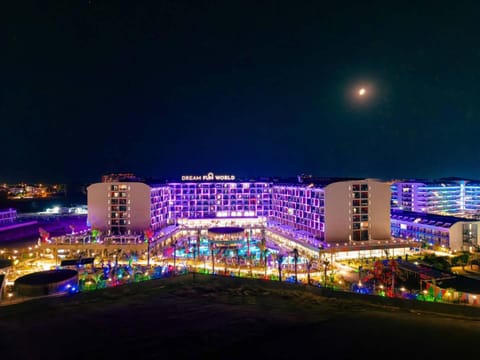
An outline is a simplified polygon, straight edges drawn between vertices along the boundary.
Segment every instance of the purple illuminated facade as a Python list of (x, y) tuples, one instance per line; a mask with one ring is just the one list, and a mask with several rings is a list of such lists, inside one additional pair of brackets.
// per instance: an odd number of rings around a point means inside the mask
[(166, 183), (170, 190), (170, 199), (168, 209), (168, 217), (171, 219), (180, 219), (184, 218), (191, 219), (211, 218), (224, 217), (268, 217), (271, 213), (272, 184), (267, 182), (181, 182), (177, 183)]
[(325, 215), (324, 201), (325, 197), (323, 188), (291, 185), (274, 185), (272, 192), (272, 204), (271, 219), (279, 223), (301, 230), (306, 231), (317, 237), (323, 238), (324, 231)]
[(392, 208), (400, 210), (435, 214), (442, 215), (451, 215), (465, 217), (480, 218), (480, 184), (467, 180), (446, 181), (438, 180), (439, 181), (426, 182), (410, 181), (393, 183), (391, 187), (392, 193)]
[(218, 176), (211, 173), (204, 176), (182, 176), (183, 181), (169, 182), (159, 185), (128, 181), (92, 184), (88, 189), (88, 220), (91, 226), (113, 234), (123, 234), (140, 233), (149, 228), (155, 231), (169, 224), (204, 219), (256, 219), (288, 231), (299, 231), (307, 236), (330, 242), (385, 240), (390, 239), (390, 187), (387, 183), (366, 179), (351, 180), (339, 179), (308, 179), (308, 182), (294, 181), (280, 183), (273, 181), (236, 181), (234, 176)]
[(394, 209), (391, 215), (391, 221), (392, 235), (397, 238), (413, 240), (427, 244), (431, 246), (442, 247), (455, 251), (470, 251), (479, 247), (480, 241), (480, 233), (479, 231), (480, 221), (450, 216), (405, 211)]
[(158, 230), (167, 225), (168, 221), (168, 215), (167, 210), (170, 197), (170, 190), (168, 186), (164, 185), (148, 185), (141, 182), (116, 181), (114, 182), (105, 182), (93, 184), (88, 187), (87, 202), (88, 200), (88, 214), (87, 223), (91, 226), (109, 235), (111, 234), (120, 235), (124, 234), (141, 233), (147, 229)]
[(167, 186), (152, 186), (151, 191), (150, 197), (150, 201), (151, 209), (150, 207), (151, 227), (152, 230), (157, 230), (163, 227), (167, 224), (168, 220), (168, 206), (170, 202), (171, 194), (170, 188)]

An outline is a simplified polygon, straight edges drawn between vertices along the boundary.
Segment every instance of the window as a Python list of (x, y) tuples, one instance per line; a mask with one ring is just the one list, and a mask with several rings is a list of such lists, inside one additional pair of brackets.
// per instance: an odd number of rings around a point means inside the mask
[(360, 231), (356, 230), (358, 231), (353, 231), (352, 238), (353, 241), (360, 241)]
[(368, 230), (362, 230), (361, 233), (361, 240), (364, 241), (368, 241), (369, 237), (368, 234)]

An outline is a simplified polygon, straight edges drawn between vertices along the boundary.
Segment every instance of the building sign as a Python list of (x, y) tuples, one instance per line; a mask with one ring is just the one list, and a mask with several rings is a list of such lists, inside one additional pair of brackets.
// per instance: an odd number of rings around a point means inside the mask
[(234, 181), (236, 176), (232, 175), (217, 175), (212, 172), (207, 173), (209, 174), (203, 175), (185, 175), (181, 177), (182, 182), (183, 181)]

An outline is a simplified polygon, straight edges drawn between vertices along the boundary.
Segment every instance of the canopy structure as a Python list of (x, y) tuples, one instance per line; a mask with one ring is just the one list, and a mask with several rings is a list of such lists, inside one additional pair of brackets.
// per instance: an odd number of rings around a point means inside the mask
[(237, 247), (244, 237), (244, 228), (240, 227), (214, 227), (208, 229), (208, 239), (218, 247)]

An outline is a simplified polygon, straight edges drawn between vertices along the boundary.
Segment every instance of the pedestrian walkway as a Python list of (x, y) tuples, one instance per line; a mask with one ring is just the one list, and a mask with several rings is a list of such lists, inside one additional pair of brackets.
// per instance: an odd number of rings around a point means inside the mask
[(451, 270), (455, 273), (472, 279), (479, 280), (480, 280), (480, 274), (478, 265), (473, 265), (472, 269), (470, 266), (466, 266), (463, 268), (460, 266), (452, 267)]

